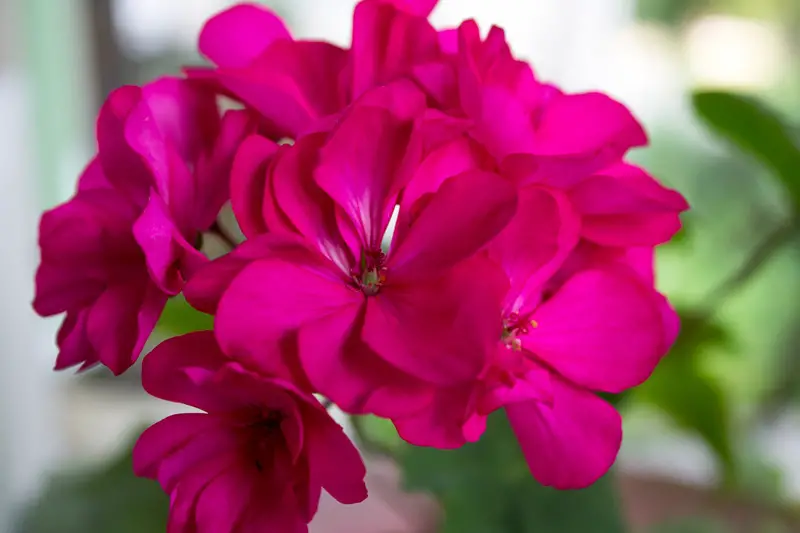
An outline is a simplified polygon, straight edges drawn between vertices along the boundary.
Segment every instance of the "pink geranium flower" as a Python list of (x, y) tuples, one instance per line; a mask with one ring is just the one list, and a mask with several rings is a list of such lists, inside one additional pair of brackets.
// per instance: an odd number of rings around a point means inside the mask
[(43, 215), (40, 227), (41, 264), (37, 273), (34, 307), (42, 316), (68, 312), (58, 336), (57, 370), (80, 364), (82, 369), (101, 363), (117, 374), (124, 372), (136, 360), (155, 325), (167, 298), (180, 292), (186, 278), (207, 260), (194, 246), (198, 235), (210, 227), (228, 196), (227, 174), (240, 139), (251, 131), (253, 124), (244, 112), (229, 112), (221, 122), (213, 95), (191, 82), (166, 78), (142, 87), (127, 86), (112, 92), (102, 109), (97, 122), (98, 155), (82, 175), (75, 197)]
[(205, 412), (174, 415), (157, 423), (143, 433), (133, 451), (134, 469), (137, 475), (157, 479), (170, 497), (169, 533), (212, 531), (220, 533), (274, 531), (293, 533), (308, 532), (307, 525), (316, 513), (322, 488), (342, 503), (357, 503), (366, 499), (365, 468), (358, 452), (340, 427), (313, 396), (297, 388), (291, 375), (283, 373), (265, 375), (249, 370), (226, 357), (217, 345), (212, 332), (199, 332), (167, 340), (146, 357), (143, 366), (143, 385), (149, 393), (164, 400), (184, 403)]
[[(187, 288), (187, 299), (201, 309), (217, 313), (215, 327), (222, 347), (231, 354), (257, 354), (260, 346), (280, 338), (295, 337), (303, 367), (315, 389), (349, 412), (376, 412), (389, 416), (417, 409), (429, 399), (430, 385), (449, 385), (474, 379), (482, 370), (495, 334), (491, 319), (499, 324), (500, 294), (492, 287), (493, 267), (486, 259), (471, 257), (510, 220), (516, 205), (516, 189), (497, 175), (478, 169), (459, 139), (430, 152), (416, 165), (418, 136), (429, 133), (423, 122), (405, 120), (369, 99), (362, 105), (354, 106), (331, 134), (309, 134), (275, 154), (268, 141), (255, 137), (244, 143), (234, 168), (233, 182), (247, 185), (233, 196), (234, 209), (251, 239), (237, 251), (202, 270)], [(402, 191), (403, 195), (395, 235), (387, 250), (381, 244)], [(405, 198), (419, 198), (413, 208), (404, 209)], [(269, 234), (258, 236), (259, 228), (269, 228)], [(402, 85), (393, 88), (405, 95)]]
[[(621, 421), (615, 410), (594, 392), (617, 393), (644, 382), (675, 338), (664, 322), (663, 298), (623, 263), (596, 263), (593, 268), (575, 272), (552, 291), (547, 282), (558, 272), (579, 241), (580, 219), (565, 193), (537, 187), (526, 187), (521, 191), (518, 215), (488, 247), (489, 256), (504, 268), (509, 281), (496, 351), (490, 366), (471, 386), (440, 390), (432, 408), (395, 422), (402, 436), (413, 443), (449, 448), (480, 437), (487, 414), (504, 406), (534, 477), (545, 485), (563, 489), (585, 487), (603, 475), (614, 461), (621, 441)], [(536, 228), (535, 242), (523, 243), (531, 228)]]

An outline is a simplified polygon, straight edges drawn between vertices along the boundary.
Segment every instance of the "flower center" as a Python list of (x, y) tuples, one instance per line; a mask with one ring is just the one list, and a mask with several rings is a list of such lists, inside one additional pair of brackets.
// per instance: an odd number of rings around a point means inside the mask
[(518, 335), (525, 335), (529, 333), (531, 327), (534, 328), (538, 326), (537, 322), (528, 318), (521, 318), (518, 313), (513, 312), (503, 318), (503, 329), (501, 335), (501, 342), (509, 349), (515, 351), (522, 351), (522, 340), (518, 338)]
[(386, 268), (384, 265), (386, 257), (384, 253), (380, 250), (363, 250), (358, 268), (351, 273), (354, 281), (360, 290), (367, 296), (373, 296), (377, 294), (385, 281), (386, 275)]
[(254, 462), (256, 469), (261, 473), (264, 469), (264, 463), (261, 458), (269, 455), (271, 447), (274, 445), (273, 441), (275, 432), (280, 430), (281, 424), (284, 418), (284, 414), (279, 411), (271, 410), (259, 417), (256, 421), (252, 423), (251, 427), (256, 433), (254, 457)]

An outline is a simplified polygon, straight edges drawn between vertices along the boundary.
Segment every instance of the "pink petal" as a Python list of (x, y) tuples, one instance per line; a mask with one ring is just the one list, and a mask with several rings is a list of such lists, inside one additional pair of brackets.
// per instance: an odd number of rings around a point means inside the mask
[(406, 280), (429, 279), (478, 251), (510, 221), (516, 209), (517, 196), (514, 186), (495, 174), (479, 171), (471, 171), (446, 180), (412, 224), (406, 236), (390, 254), (388, 265), (392, 278)]
[(308, 378), (314, 388), (344, 411), (353, 414), (371, 413), (386, 417), (401, 416), (421, 408), (430, 400), (430, 389), (422, 383), (387, 363), (377, 354), (362, 342), (358, 335), (363, 319), (359, 318), (362, 306), (354, 304), (307, 324), (300, 329), (298, 342), (301, 359)]
[(221, 423), (219, 419), (202, 413), (188, 413), (172, 415), (150, 426), (139, 438), (133, 450), (133, 465), (134, 473), (138, 476), (156, 479), (159, 465), (162, 460), (184, 446), (188, 441), (209, 430), (221, 428)]
[(307, 323), (360, 301), (364, 296), (352, 288), (328, 266), (321, 262), (314, 264), (299, 264), (276, 259), (257, 261), (244, 269), (232, 282), (219, 303), (215, 326), (222, 348), (229, 353), (258, 353), (260, 347), (270, 344)]
[(259, 56), (274, 42), (280, 40), (291, 40), (291, 35), (280, 18), (266, 7), (252, 4), (238, 4), (218, 14), (207, 21), (201, 32), (198, 45), (202, 54), (221, 67), (245, 67)]
[(108, 181), (129, 197), (135, 205), (144, 206), (152, 183), (149, 171), (143, 161), (127, 142), (125, 135), (125, 122), (141, 101), (142, 93), (141, 88), (133, 86), (125, 86), (111, 92), (100, 111), (97, 121), (96, 132), (98, 147), (98, 158)]
[(436, 6), (439, 0), (379, 0), (381, 1), (389, 3), (395, 6), (396, 8), (416, 16), (426, 17), (429, 16)]
[(192, 277), (184, 288), (184, 295), (189, 303), (197, 309), (208, 314), (216, 314), (219, 301), (226, 290), (235, 277), (246, 267), (256, 260), (273, 256), (282, 257), (289, 260), (307, 263), (317, 260), (315, 252), (307, 247), (307, 243), (292, 235), (268, 233), (246, 241), (240, 245), (233, 251), (207, 264)]
[(244, 140), (239, 147), (232, 165), (230, 181), (230, 192), (232, 208), (240, 228), (246, 237), (251, 239), (267, 231), (267, 226), (262, 213), (264, 206), (270, 199), (264, 197), (269, 190), (268, 175), (268, 167), (278, 149), (278, 145), (271, 141), (258, 135), (252, 135)]
[(631, 165), (618, 165), (600, 174), (586, 179), (569, 192), (575, 207), (583, 214), (583, 233), (586, 238), (610, 246), (654, 246), (667, 241), (680, 229), (679, 213), (688, 209), (688, 205), (680, 194), (664, 187), (640, 169)]
[(510, 222), (488, 245), (489, 256), (503, 267), (512, 285), (506, 303), (506, 309), (517, 312), (527, 305), (535, 305), (534, 294), (562, 265), (579, 241), (580, 220), (574, 211), (566, 195), (557, 191), (534, 187), (526, 187), (520, 190), (517, 212)]
[(240, 520), (246, 509), (251, 503), (253, 486), (257, 480), (242, 468), (233, 468), (223, 472), (209, 483), (198, 497), (196, 504), (195, 517), (197, 524), (197, 533), (206, 533), (231, 532), (235, 531)]
[(53, 370), (63, 370), (70, 367), (82, 364), (81, 370), (92, 367), (99, 362), (99, 356), (91, 343), (86, 330), (86, 323), (90, 309), (82, 309), (78, 311), (72, 311), (67, 314), (57, 334), (57, 344), (59, 351)]
[(566, 378), (589, 389), (616, 393), (642, 383), (651, 373), (662, 355), (664, 335), (658, 294), (625, 271), (608, 268), (604, 270), (590, 270), (576, 274), (549, 300), (534, 313), (533, 318), (538, 325), (527, 334), (520, 337), (524, 348), (555, 369)]
[(177, 484), (170, 491), (170, 499), (169, 520), (167, 526), (167, 533), (184, 533), (188, 531), (196, 531), (196, 519), (195, 515), (197, 499), (205, 488), (217, 477), (235, 465), (235, 459), (232, 459), (230, 453), (215, 458), (207, 462), (197, 464), (185, 471)]
[(442, 386), (451, 386), (475, 379), (483, 369), (502, 329), (500, 303), (508, 288), (505, 276), (495, 264), (480, 257), (461, 264), (442, 277), (403, 285), (386, 284), (379, 294), (367, 300), (367, 309), (362, 337), (367, 344), (389, 363), (417, 378)]
[(410, 131), (408, 127), (393, 117), (387, 110), (375, 107), (361, 106), (353, 109), (321, 150), (316, 176), (317, 182), (355, 223), (363, 245), (372, 250), (379, 249), (382, 236), (391, 216), (399, 192), (403, 184), (403, 175), (399, 172), (406, 150)]
[(133, 230), (134, 235), (145, 255), (148, 270), (161, 291), (170, 295), (176, 295), (183, 289), (185, 279), (195, 272), (207, 261), (206, 257), (187, 241), (175, 225), (167, 207), (160, 196), (153, 194), (144, 211), (134, 225)]
[(390, 111), (395, 118), (402, 121), (411, 121), (426, 111), (427, 103), (425, 94), (412, 82), (406, 79), (401, 79), (375, 88), (367, 92), (356, 101), (355, 106), (369, 106), (382, 108)]
[(314, 171), (316, 167), (320, 148), (325, 141), (326, 134), (309, 134), (300, 139), (277, 159), (273, 168), (272, 183), (275, 202), (296, 231), (302, 235), (320, 251), (343, 271), (347, 272), (355, 262), (337, 228), (336, 206), (333, 201), (319, 186), (314, 179)]
[(305, 417), (306, 425), (306, 449), (310, 479), (313, 484), (319, 484), (340, 503), (351, 504), (362, 502), (367, 496), (367, 490), (364, 480), (366, 470), (360, 454), (340, 425), (333, 420), (321, 407)]
[(585, 488), (590, 485), (606, 473), (616, 459), (622, 437), (621, 418), (611, 405), (591, 393), (569, 385), (560, 380), (554, 380), (554, 398), (552, 406), (536, 402), (513, 403), (505, 408), (532, 474), (543, 485), (562, 490)]
[(392, 419), (400, 437), (411, 444), (418, 446), (426, 446), (441, 449), (456, 449), (468, 441), (465, 434), (465, 427), (471, 415), (470, 411), (474, 406), (473, 401), (474, 389), (473, 384), (469, 385), (438, 390), (430, 404), (409, 416)]
[(260, 113), (270, 126), (269, 132), (274, 138), (287, 137), (296, 138), (320, 119), (340, 111), (346, 102), (339, 80), (347, 64), (348, 56), (346, 51), (331, 44), (322, 42), (281, 40), (275, 42), (246, 68), (220, 68), (216, 74), (219, 83), (230, 93)]
[(195, 168), (195, 176), (198, 195), (197, 204), (194, 208), (194, 220), (193, 229), (203, 231), (209, 228), (217, 218), (224, 204), (231, 199), (230, 184), (233, 161), (237, 151), (245, 138), (254, 133), (257, 126), (256, 116), (246, 111), (240, 110), (229, 110), (223, 117), (219, 133), (210, 152), (202, 154)]
[(642, 127), (628, 109), (620, 103), (601, 93), (584, 93), (572, 95), (562, 95), (555, 98), (543, 110), (537, 124), (535, 153), (541, 155), (576, 155), (593, 153), (600, 154), (609, 162), (618, 158), (631, 148), (647, 144), (647, 137)]
[(435, 60), (439, 55), (439, 45), (437, 32), (426, 19), (404, 11), (410, 8), (418, 14), (431, 8), (429, 0), (394, 0), (390, 3), (378, 0), (367, 0), (358, 4), (354, 12), (352, 45), (353, 83), (353, 96), (357, 97), (371, 88), (384, 84), (409, 73), (413, 65)]
[(285, 533), (308, 533), (308, 527), (294, 494), (290, 489), (279, 492), (275, 488), (267, 492), (254, 495), (247, 509), (240, 519), (236, 533), (263, 533), (270, 531)]
[(115, 374), (119, 375), (129, 368), (137, 359), (154, 328), (166, 302), (167, 297), (151, 284), (133, 283), (109, 286), (93, 305), (87, 318), (86, 327), (87, 335), (98, 354), (100, 361)]
[(214, 394), (206, 382), (212, 378), (230, 359), (220, 350), (212, 331), (200, 331), (168, 339), (161, 343), (145, 358), (142, 369), (142, 385), (148, 393), (163, 400), (189, 405), (208, 412), (228, 412), (239, 405), (230, 401), (230, 397)]

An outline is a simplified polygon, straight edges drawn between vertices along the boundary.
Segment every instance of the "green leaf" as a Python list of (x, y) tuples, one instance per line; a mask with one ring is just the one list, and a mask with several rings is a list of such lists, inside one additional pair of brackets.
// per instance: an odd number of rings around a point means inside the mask
[(693, 96), (693, 104), (696, 112), (714, 132), (763, 163), (776, 175), (793, 198), (796, 208), (800, 208), (800, 153), (791, 128), (783, 123), (781, 118), (754, 98), (725, 92), (695, 92)]
[(401, 452), (404, 446), (404, 442), (399, 436), (393, 423), (389, 420), (370, 415), (357, 416), (353, 415), (350, 419), (359, 441), (363, 449), (393, 456)]
[(559, 491), (541, 486), (531, 476), (512, 431), (503, 413), (496, 413), (489, 418), (487, 430), (479, 442), (454, 450), (440, 450), (418, 447), (406, 447), (400, 459), (408, 489), (429, 492), (438, 497), (445, 511), (445, 520), (440, 532), (445, 533), (586, 533), (620, 533), (626, 531), (619, 512), (612, 480), (608, 475), (588, 489), (577, 491)]
[(188, 304), (182, 295), (170, 299), (167, 303), (165, 308), (158, 322), (157, 329), (169, 335), (175, 336), (202, 330), (209, 330), (213, 329), (213, 317), (196, 310)]
[(663, 410), (679, 426), (700, 436), (716, 454), (727, 480), (733, 479), (735, 472), (730, 432), (729, 409), (720, 386), (700, 368), (697, 356), (703, 348), (714, 345), (723, 345), (729, 342), (725, 330), (705, 316), (681, 312), (681, 332), (676, 343), (668, 355), (664, 358), (648, 381), (636, 389), (637, 397)]

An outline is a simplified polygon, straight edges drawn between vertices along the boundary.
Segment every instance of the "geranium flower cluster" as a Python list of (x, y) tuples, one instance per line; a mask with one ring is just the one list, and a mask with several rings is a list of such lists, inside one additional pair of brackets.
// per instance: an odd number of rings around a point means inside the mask
[[(120, 375), (137, 360), (168, 299), (182, 293), (192, 306), (215, 317), (214, 329), (165, 340), (144, 359), (143, 386), (151, 395), (202, 410), (167, 418), (144, 432), (133, 453), (136, 474), (157, 479), (171, 497), (170, 532), (219, 531), (306, 531), (323, 489), (345, 504), (365, 499), (364, 469), (359, 453), (325, 410), (329, 400), (349, 414), (372, 414), (392, 420), (402, 438), (414, 445), (455, 448), (481, 437), (488, 414), (504, 408), (534, 477), (545, 485), (566, 489), (588, 486), (605, 473), (615, 460), (622, 436), (620, 416), (598, 393), (618, 393), (645, 381), (677, 336), (678, 319), (665, 298), (654, 289), (653, 250), (678, 232), (685, 199), (624, 159), (629, 150), (647, 143), (643, 128), (623, 105), (600, 93), (569, 94), (537, 78), (528, 64), (514, 58), (499, 27), (483, 37), (473, 21), (439, 32), (427, 20), (436, 0), (364, 0), (356, 6), (351, 48), (293, 38), (279, 18), (265, 8), (243, 3), (209, 19), (200, 36), (199, 49), (215, 66), (186, 69), (184, 76), (117, 90), (109, 96), (97, 120), (97, 153), (80, 178), (75, 197), (42, 216), (35, 308), (41, 315), (67, 314), (58, 335), (57, 369), (103, 365)], [(224, 232), (218, 216), (228, 201), (244, 238), (231, 242), (229, 253), (211, 260), (201, 251), (204, 234)], [(221, 96), (240, 104), (221, 113)]]

